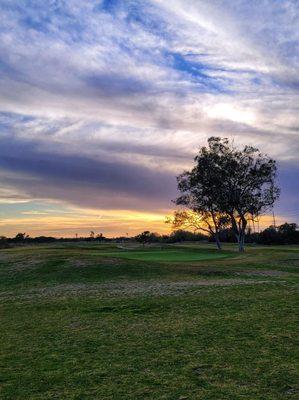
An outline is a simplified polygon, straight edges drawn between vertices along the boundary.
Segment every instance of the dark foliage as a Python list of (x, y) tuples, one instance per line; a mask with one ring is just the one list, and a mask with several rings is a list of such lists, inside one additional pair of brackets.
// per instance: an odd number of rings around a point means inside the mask
[(275, 183), (276, 173), (276, 165), (274, 160), (260, 153), (257, 149), (247, 145), (241, 150), (236, 149), (233, 144), (226, 138), (210, 137), (206, 147), (201, 147), (198, 154), (195, 158), (195, 165), (191, 171), (186, 171), (178, 177), (178, 188), (182, 195), (176, 199), (176, 205), (182, 205), (201, 215), (207, 215), (213, 222), (211, 233), (218, 244), (219, 240), (219, 232), (222, 227), (217, 222), (216, 216), (228, 218), (239, 245), (239, 250), (243, 251), (248, 218), (259, 216), (272, 206), (279, 196), (279, 190)]
[[(287, 222), (277, 227), (271, 226), (258, 233), (257, 232), (253, 233), (247, 232), (245, 236), (245, 243), (253, 243), (265, 245), (272, 245), (295, 244), (299, 244), (299, 231), (296, 229), (298, 228), (296, 223), (287, 223)], [(224, 229), (219, 232), (219, 237), (222, 242), (233, 243), (237, 241), (232, 229)], [(215, 239), (211, 236), (209, 239), (212, 243)]]
[(276, 228), (271, 226), (263, 231), (259, 234), (257, 242), (261, 244), (265, 244), (269, 245), (274, 244), (299, 244), (299, 232), (295, 223), (285, 223)]
[[(200, 233), (195, 233), (185, 230), (178, 230), (173, 232), (169, 235), (162, 235), (149, 231), (145, 231), (134, 237), (125, 237), (105, 238), (102, 234), (97, 235), (93, 238), (88, 237), (70, 238), (59, 238), (43, 236), (39, 236), (33, 238), (28, 235), (19, 233), (13, 238), (8, 238), (4, 236), (0, 236), (0, 248), (4, 248), (14, 246), (61, 242), (77, 242), (81, 241), (90, 242), (107, 242), (111, 241), (116, 242), (136, 241), (143, 244), (158, 243), (170, 243), (185, 242), (208, 241), (212, 242), (216, 240), (213, 235), (207, 236)], [(253, 233), (247, 232), (245, 239), (245, 243), (252, 243), (268, 245), (299, 244), (299, 231), (296, 223), (287, 223), (287, 222), (277, 227), (271, 226), (267, 228), (259, 233)], [(234, 233), (230, 227), (219, 231), (219, 237), (221, 242), (234, 243), (237, 241)]]

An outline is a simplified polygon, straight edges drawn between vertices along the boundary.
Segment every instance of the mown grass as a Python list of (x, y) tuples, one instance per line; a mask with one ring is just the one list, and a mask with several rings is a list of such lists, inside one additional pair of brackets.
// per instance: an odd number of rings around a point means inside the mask
[(134, 250), (128, 249), (123, 249), (116, 251), (108, 251), (104, 254), (107, 256), (114, 257), (123, 258), (131, 260), (149, 261), (168, 262), (180, 262), (197, 261), (206, 260), (221, 259), (231, 257), (235, 254), (229, 251), (220, 251), (209, 249), (205, 249), (190, 247), (191, 248), (183, 247), (179, 247), (173, 248), (164, 246), (159, 249), (154, 248)]
[[(228, 245), (225, 251), (225, 258), (194, 260), (192, 254), (218, 254), (208, 245), (172, 246), (163, 249), (125, 250), (109, 245), (79, 245), (41, 246), (4, 250), (0, 251), (0, 306), (1, 318), (0, 355), (1, 359), (0, 398), (4, 400), (51, 399), (81, 400), (86, 399), (182, 399), (243, 399), (274, 400), (298, 398), (298, 284), (299, 247), (249, 248), (246, 254), (240, 256)], [(174, 253), (185, 254), (190, 252), (189, 261), (173, 258)], [(143, 255), (142, 259), (130, 259), (130, 253)], [(183, 289), (174, 285), (185, 282), (192, 283)], [(232, 284), (221, 286), (220, 282), (229, 280)], [(131, 288), (146, 288), (138, 293)], [(209, 285), (191, 286), (202, 282)], [(120, 290), (113, 291), (119, 284)]]

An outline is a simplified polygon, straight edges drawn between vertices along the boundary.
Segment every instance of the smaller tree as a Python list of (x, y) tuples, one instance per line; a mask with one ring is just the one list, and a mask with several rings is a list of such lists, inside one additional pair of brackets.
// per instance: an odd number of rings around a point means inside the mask
[(296, 233), (297, 228), (297, 224), (295, 223), (289, 223), (285, 222), (285, 223), (281, 225), (277, 228), (279, 233), (280, 233), (286, 236), (290, 236), (294, 234), (295, 231)]
[(1, 235), (0, 238), (0, 248), (3, 248), (7, 246), (7, 239), (6, 237)]
[[(215, 239), (216, 244), (218, 249), (221, 250), (221, 244), (220, 240), (219, 235), (220, 230), (226, 227), (229, 223), (229, 219), (225, 215), (207, 210), (202, 209), (197, 211), (181, 210), (175, 211), (173, 217), (167, 217), (165, 222), (172, 225), (172, 227), (175, 231), (182, 229), (192, 230), (195, 232), (202, 232), (206, 233)], [(182, 204), (190, 205), (186, 198), (179, 198), (178, 203)]]
[(105, 239), (104, 235), (102, 234), (104, 233), (100, 233), (96, 235), (96, 240), (100, 241), (104, 241)]
[(166, 236), (166, 241), (172, 243), (188, 241), (199, 241), (206, 240), (206, 235), (199, 233), (192, 232), (189, 230), (176, 229), (167, 238)]
[(283, 240), (277, 229), (272, 225), (271, 225), (259, 233), (258, 238), (258, 242), (262, 244), (271, 245), (276, 244), (274, 245), (283, 244)]
[(25, 233), (17, 233), (14, 239), (15, 242), (23, 242), (27, 239), (30, 238), (28, 237), (30, 236)]
[(146, 243), (156, 242), (159, 241), (159, 236), (157, 233), (153, 233), (149, 231), (145, 231), (140, 234), (136, 236), (135, 235), (135, 240), (143, 245), (143, 247), (144, 247)]
[(299, 235), (299, 231), (297, 231), (297, 224), (295, 223), (289, 223), (285, 222), (284, 224), (280, 225), (277, 229), (277, 230), (279, 234), (283, 239), (284, 243), (292, 244), (293, 243), (298, 243)]

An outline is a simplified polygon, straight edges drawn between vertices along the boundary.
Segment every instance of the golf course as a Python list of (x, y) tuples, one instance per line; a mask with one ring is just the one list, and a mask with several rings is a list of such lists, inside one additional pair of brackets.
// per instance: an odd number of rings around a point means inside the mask
[(5, 400), (72, 400), (107, 399), (224, 400), (277, 400), (298, 398), (298, 318), (299, 246), (248, 246), (245, 253), (237, 253), (235, 245), (225, 244), (223, 251), (217, 251), (212, 244), (168, 244), (147, 246), (111, 243), (82, 243), (78, 242), (14, 247), (0, 250), (0, 288), (1, 322), (0, 399)]

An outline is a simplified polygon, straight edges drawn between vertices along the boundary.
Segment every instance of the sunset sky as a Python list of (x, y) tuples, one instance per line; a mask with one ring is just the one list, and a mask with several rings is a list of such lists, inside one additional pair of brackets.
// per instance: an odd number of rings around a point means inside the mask
[[(281, 198), (275, 207), (278, 222), (299, 222), (299, 2), (295, 0), (222, 0), (88, 0), (84, 1), (72, 0), (1, 0), (0, 6), (0, 235), (12, 236), (20, 231), (35, 235), (63, 236), (86, 235), (91, 230), (110, 236), (127, 233), (131, 236), (145, 229), (168, 232), (163, 219), (174, 208), (171, 202), (176, 196), (176, 175), (192, 165), (197, 150), (211, 136), (231, 137), (238, 146), (246, 144), (254, 145), (278, 161)], [(272, 223), (270, 215), (264, 223)]]

